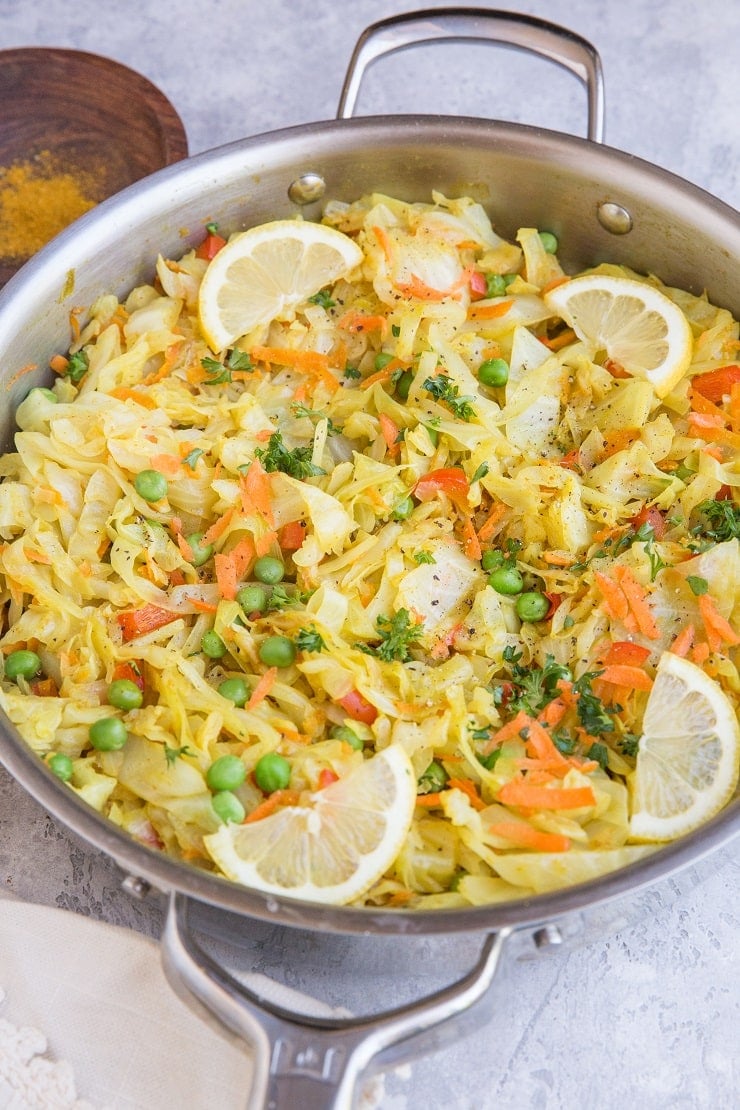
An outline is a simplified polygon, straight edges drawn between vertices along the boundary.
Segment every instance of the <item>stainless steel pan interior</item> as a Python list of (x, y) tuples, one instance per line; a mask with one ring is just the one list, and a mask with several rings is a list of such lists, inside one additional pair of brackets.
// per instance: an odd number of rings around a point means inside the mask
[[(402, 116), (390, 118), (341, 119), (258, 136), (182, 161), (123, 191), (75, 224), (25, 266), (0, 294), (0, 375), (7, 398), (0, 414), (0, 442), (6, 450), (12, 443), (15, 408), (31, 386), (44, 383), (49, 356), (65, 348), (70, 308), (91, 303), (102, 291), (125, 292), (150, 275), (157, 252), (174, 257), (196, 241), (206, 220), (232, 230), (300, 212), (308, 219), (318, 217), (325, 199), (351, 200), (372, 188), (410, 200), (428, 198), (431, 187), (449, 195), (469, 194), (487, 205), (498, 233), (511, 237), (521, 225), (547, 228), (558, 236), (565, 269), (578, 270), (608, 258), (697, 293), (706, 290), (711, 300), (740, 314), (740, 219), (733, 210), (697, 188), (656, 167), (593, 141), (520, 125), (465, 118)], [(696, 833), (632, 867), (567, 891), (493, 907), (418, 915), (315, 906), (262, 896), (165, 858), (128, 838), (61, 785), (4, 720), (0, 722), (0, 757), (7, 768), (44, 806), (84, 838), (110, 854), (138, 882), (173, 894), (165, 954), (174, 978), (182, 980), (232, 1028), (262, 1047), (255, 1090), (264, 1092), (277, 1078), (269, 1075), (269, 1042), (284, 1035), (287, 1021), (294, 1039), (304, 1035), (285, 1013), (270, 1009), (267, 1032), (263, 1001), (239, 988), (197, 951), (187, 926), (187, 897), (227, 910), (284, 924), (335, 931), (414, 934), (468, 930), (492, 933), (478, 968), (451, 994), (436, 998), (395, 1018), (392, 1035), (378, 1026), (309, 1025), (308, 1044), (325, 1034), (335, 1046), (344, 1036), (343, 1063), (323, 1084), (337, 1102), (317, 1101), (306, 1105), (344, 1105), (353, 1078), (379, 1049), (472, 1004), (491, 979), (504, 934), (511, 929), (537, 925), (636, 889), (712, 851), (740, 830), (740, 807), (737, 802)], [(530, 17), (470, 9), (439, 10), (396, 17), (370, 28), (359, 42), (343, 95), (343, 110), (350, 113), (365, 66), (383, 54), (421, 40), (483, 38), (536, 50), (573, 71), (589, 88), (590, 134), (601, 137), (603, 110), (598, 54), (579, 37)], [(18, 381), (17, 372), (30, 362), (40, 369)]]

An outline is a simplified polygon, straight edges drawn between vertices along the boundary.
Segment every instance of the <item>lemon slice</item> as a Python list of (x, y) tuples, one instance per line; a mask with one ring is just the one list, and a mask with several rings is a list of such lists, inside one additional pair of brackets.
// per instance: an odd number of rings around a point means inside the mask
[(737, 783), (740, 760), (740, 731), (734, 709), (722, 690), (696, 665), (667, 651), (662, 656), (645, 712), (635, 771), (630, 778), (631, 806), (630, 838), (643, 841), (667, 841), (689, 832), (718, 812), (732, 797)]
[(395, 744), (371, 758), (346, 777), (308, 797), (307, 804), (286, 807), (253, 824), (223, 824), (216, 833), (204, 836), (204, 843), (213, 860), (229, 879), (261, 890), (315, 902), (344, 904), (362, 895), (395, 860), (411, 825), (416, 796), (416, 780), (410, 760), (403, 749)]
[(325, 287), (350, 273), (362, 261), (363, 253), (352, 239), (335, 229), (316, 223), (291, 220), (281, 220), (260, 225), (231, 238), (209, 264), (200, 285), (198, 310), (201, 332), (214, 353), (223, 350), (258, 325), (264, 325), (284, 314)]
[(568, 323), (580, 339), (589, 345), (594, 354), (602, 350), (629, 374), (649, 380), (659, 397), (665, 397), (684, 376), (690, 364), (693, 350), (693, 337), (688, 321), (678, 306), (655, 287), (635, 280), (601, 274), (593, 274), (575, 278), (560, 285), (544, 296), (547, 307)]

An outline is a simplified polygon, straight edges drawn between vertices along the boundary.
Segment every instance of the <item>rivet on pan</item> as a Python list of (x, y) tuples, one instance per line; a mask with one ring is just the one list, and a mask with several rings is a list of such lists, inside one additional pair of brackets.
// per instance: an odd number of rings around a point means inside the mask
[(601, 225), (612, 234), (619, 235), (627, 234), (632, 228), (633, 222), (629, 211), (622, 206), (612, 202), (603, 202), (597, 206), (597, 217)]
[(288, 196), (293, 203), (303, 206), (319, 200), (324, 194), (326, 187), (326, 183), (323, 177), (317, 173), (307, 172), (292, 182), (288, 189)]
[(558, 927), (552, 924), (548, 924), (535, 931), (533, 935), (535, 946), (539, 949), (543, 949), (557, 946), (563, 942), (563, 937)]
[(143, 900), (147, 895), (151, 889), (150, 884), (143, 878), (129, 874), (127, 874), (121, 882), (121, 887), (128, 894), (139, 900)]

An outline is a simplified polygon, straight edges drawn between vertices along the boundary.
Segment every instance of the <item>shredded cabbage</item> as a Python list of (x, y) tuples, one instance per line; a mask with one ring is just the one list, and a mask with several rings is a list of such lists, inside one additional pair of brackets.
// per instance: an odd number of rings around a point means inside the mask
[[(237, 756), (246, 775), (232, 792), (246, 815), (265, 799), (252, 774), (262, 756), (277, 752), (289, 762), (291, 790), (311, 791), (392, 743), (405, 747), (418, 777), (417, 813), (395, 865), (359, 900), (365, 905), (435, 909), (521, 898), (602, 873), (652, 849), (629, 846), (629, 790), (647, 695), (646, 684), (616, 684), (610, 667), (621, 662), (651, 678), (661, 654), (680, 642), (738, 704), (737, 625), (740, 615), (740, 390), (739, 323), (703, 298), (663, 287), (692, 324), (696, 350), (687, 377), (661, 402), (650, 385), (589, 354), (548, 311), (542, 292), (564, 273), (536, 229), (521, 228), (514, 244), (499, 237), (479, 203), (434, 193), (431, 203), (410, 204), (379, 194), (327, 207), (324, 221), (354, 237), (365, 255), (359, 279), (332, 287), (226, 352), (210, 352), (199, 333), (196, 297), (207, 263), (194, 252), (156, 262), (156, 279), (121, 301), (105, 293), (94, 304), (52, 393), (34, 390), (18, 408), (15, 451), (0, 459), (0, 601), (3, 607), (2, 653), (36, 652), (40, 673), (4, 676), (0, 697), (5, 712), (40, 759), (56, 758), (69, 787), (138, 841), (201, 868), (214, 869), (203, 841), (221, 822), (206, 776), (219, 756)], [(119, 751), (92, 746), (90, 726), (112, 715), (124, 719), (127, 739)], [(122, 678), (142, 689), (141, 706), (109, 705), (110, 684)], [(272, 668), (260, 649), (276, 635), (292, 642), (294, 661)], [(150, 469), (166, 478), (166, 496), (148, 501), (137, 478)], [(508, 380), (489, 387), (478, 378), (481, 364), (496, 358), (508, 368)], [(704, 628), (701, 595), (707, 594), (731, 633)], [(245, 705), (218, 690), (226, 679), (245, 681)], [(292, 369), (259, 353), (276, 349), (294, 352)], [(278, 583), (258, 571), (264, 556), (283, 569)], [(613, 600), (625, 580), (641, 605)], [(599, 271), (660, 283), (606, 264)]]

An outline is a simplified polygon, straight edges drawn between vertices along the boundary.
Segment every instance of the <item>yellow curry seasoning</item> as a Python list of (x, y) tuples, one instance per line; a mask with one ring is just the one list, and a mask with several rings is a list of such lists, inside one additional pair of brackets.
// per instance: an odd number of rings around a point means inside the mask
[(6, 166), (0, 166), (0, 257), (18, 262), (27, 259), (67, 226), (95, 205), (96, 175), (89, 171), (83, 173), (73, 172), (59, 164), (49, 151), (44, 151), (32, 159), (16, 161)]

